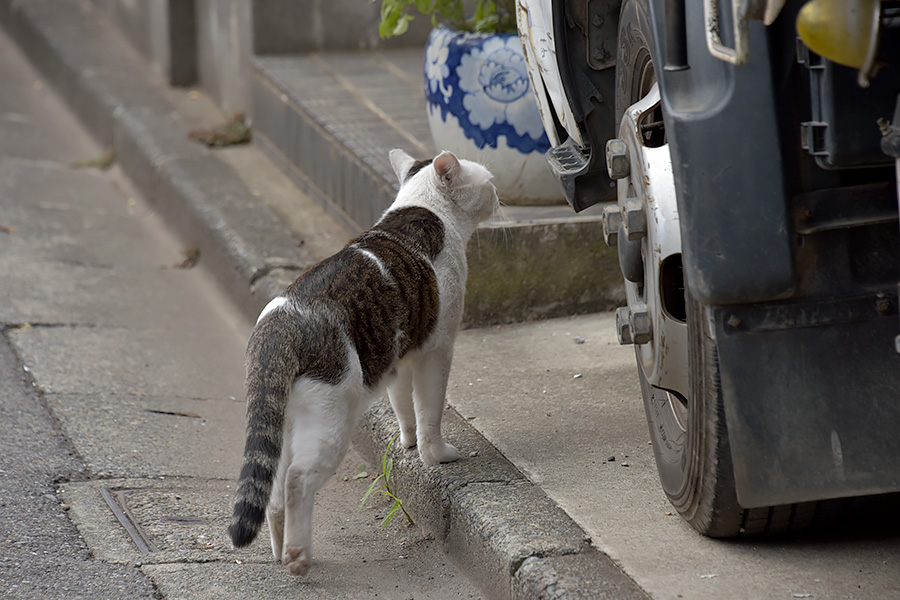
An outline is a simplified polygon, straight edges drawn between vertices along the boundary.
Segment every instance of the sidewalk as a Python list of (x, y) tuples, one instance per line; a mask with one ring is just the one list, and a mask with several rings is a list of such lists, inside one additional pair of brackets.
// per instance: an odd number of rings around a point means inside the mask
[[(430, 573), (409, 566), (413, 557), (440, 564), (442, 546), (488, 598), (803, 598), (886, 598), (896, 594), (900, 548), (896, 528), (820, 539), (720, 542), (699, 537), (674, 515), (659, 488), (630, 349), (615, 344), (612, 314), (462, 331), (456, 349), (444, 431), (464, 457), (458, 463), (425, 469), (414, 453), (394, 452), (396, 485), (420, 525), (436, 539), (380, 538), (376, 526), (358, 530), (335, 517), (353, 512), (357, 494), (354, 463), (336, 478), (334, 495), (320, 501), (316, 525), (338, 536), (319, 548), (312, 583), (288, 578), (268, 557), (264, 539), (243, 555), (223, 546), (229, 485), (235, 475), (242, 433), (239, 365), (250, 324), (263, 305), (307, 266), (343, 245), (347, 235), (315, 203), (301, 197), (252, 146), (211, 153), (187, 140), (186, 132), (218, 123), (224, 117), (203, 97), (168, 88), (79, 0), (0, 0), (0, 23), (100, 143), (89, 150), (64, 146), (75, 135), (63, 128), (58, 147), (43, 148), (33, 158), (41, 167), (25, 180), (21, 174), (0, 177), (0, 226), (5, 224), (10, 184), (29, 190), (30, 202), (17, 208), (16, 233), (0, 235), (0, 243), (21, 244), (27, 229), (57, 243), (0, 255), (0, 317), (13, 348), (29, 368), (40, 395), (13, 381), (8, 393), (18, 404), (4, 408), (18, 433), (29, 427), (53, 440), (29, 466), (29, 450), (0, 469), (48, 478), (38, 485), (26, 476), (15, 480), (26, 498), (43, 503), (34, 524), (21, 525), (9, 539), (23, 540), (45, 517), (80, 557), (94, 552), (89, 572), (67, 574), (59, 585), (101, 580), (122, 589), (115, 597), (152, 597), (154, 583), (166, 598), (283, 597), (379, 597), (471, 597), (480, 593), (454, 580), (452, 564)], [(154, 538), (182, 551), (143, 554), (102, 498), (100, 487), (131, 489), (128, 504)], [(151, 204), (148, 210), (128, 201), (131, 191), (100, 186), (86, 172), (54, 168), (113, 148), (116, 166)], [(353, 442), (365, 461), (372, 466), (397, 428), (385, 401), (368, 413)], [(81, 190), (118, 208), (99, 210), (90, 202), (72, 213), (69, 225), (50, 218), (71, 189), (94, 182)], [(341, 575), (353, 564), (351, 580), (380, 565), (396, 579), (372, 581), (381, 588), (353, 593)], [(157, 224), (167, 250), (139, 235), (126, 215), (135, 210)], [(102, 251), (84, 244), (97, 224), (124, 237)], [(371, 539), (385, 554), (362, 565), (347, 556)], [(178, 249), (199, 248), (200, 268), (188, 270), (170, 268), (183, 259)], [(38, 279), (20, 267), (48, 255), (55, 264)], [(16, 545), (21, 557), (43, 552), (39, 542)], [(199, 339), (192, 328), (210, 319), (219, 325)], [(38, 574), (63, 560), (51, 553), (33, 571)], [(2, 372), (16, 368), (14, 356), (0, 352)], [(52, 416), (30, 413), (43, 397)], [(55, 498), (59, 487), (76, 533)], [(135, 315), (121, 311), (124, 305), (152, 307)], [(401, 544), (411, 550), (400, 559), (387, 556)], [(26, 436), (8, 436), (11, 447), (24, 447)], [(214, 289), (227, 298), (202, 306)], [(8, 141), (24, 153), (31, 139)], [(31, 597), (71, 597), (59, 591)], [(87, 590), (81, 597), (107, 597)]]

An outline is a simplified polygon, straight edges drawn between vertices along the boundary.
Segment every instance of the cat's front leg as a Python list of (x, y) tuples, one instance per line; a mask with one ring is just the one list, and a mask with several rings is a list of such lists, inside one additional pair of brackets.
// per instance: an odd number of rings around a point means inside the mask
[(417, 362), (413, 372), (413, 393), (416, 417), (418, 450), (423, 462), (430, 465), (456, 461), (459, 457), (458, 449), (443, 440), (441, 432), (441, 422), (445, 405), (445, 397), (452, 356), (452, 344), (447, 348), (442, 348), (425, 354)]
[(388, 394), (392, 408), (398, 421), (400, 432), (400, 443), (405, 448), (410, 448), (416, 445), (417, 441), (416, 432), (416, 416), (413, 401), (413, 386), (412, 371), (408, 364), (399, 366), (397, 375), (393, 382), (388, 386)]

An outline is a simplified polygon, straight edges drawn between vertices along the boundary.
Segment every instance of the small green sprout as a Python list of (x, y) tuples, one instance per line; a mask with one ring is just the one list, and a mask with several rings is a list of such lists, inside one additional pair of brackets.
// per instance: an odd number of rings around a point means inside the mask
[[(392, 438), (389, 442), (381, 459), (382, 465), (382, 473), (377, 476), (372, 482), (362, 499), (358, 510), (362, 510), (370, 496), (374, 493), (378, 492), (386, 495), (394, 501), (391, 508), (383, 519), (381, 525), (383, 531), (389, 524), (398, 511), (401, 511), (408, 521), (410, 525), (415, 526), (413, 520), (403, 506), (402, 502), (395, 494), (392, 488), (393, 484), (391, 477), (393, 465), (393, 459), (388, 456), (393, 443), (396, 438)], [(378, 487), (380, 482), (383, 487)]]

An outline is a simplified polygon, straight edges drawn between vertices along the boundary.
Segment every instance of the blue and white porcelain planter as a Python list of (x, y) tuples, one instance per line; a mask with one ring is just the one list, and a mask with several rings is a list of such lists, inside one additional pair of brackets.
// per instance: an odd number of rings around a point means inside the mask
[(509, 204), (547, 204), (564, 202), (560, 186), (551, 172), (544, 156), (550, 146), (532, 93), (520, 43), (516, 34), (482, 34), (465, 32), (439, 27), (432, 31), (426, 46), (425, 67), (426, 96), (429, 124), (436, 150), (450, 150), (459, 156), (486, 164), (491, 170), (502, 201)]

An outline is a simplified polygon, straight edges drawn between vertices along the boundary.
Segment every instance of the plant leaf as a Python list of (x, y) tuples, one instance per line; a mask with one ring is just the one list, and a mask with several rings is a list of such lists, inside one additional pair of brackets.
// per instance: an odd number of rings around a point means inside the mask
[(383, 20), (379, 25), (379, 36), (382, 40), (390, 37), (392, 30), (392, 26), (387, 20)]
[(381, 525), (381, 529), (384, 530), (390, 523), (396, 513), (400, 508), (400, 502), (396, 500), (394, 504), (390, 510), (387, 514), (382, 521)]
[(411, 21), (413, 17), (408, 15), (403, 15), (398, 21), (391, 35), (401, 35), (407, 31), (409, 27), (409, 21)]
[(452, 28), (467, 31), (473, 31), (514, 33), (516, 29), (516, 0), (381, 0), (381, 21), (379, 25), (379, 35), (383, 38), (387, 38), (405, 33), (409, 27), (409, 23), (413, 17), (406, 12), (414, 9), (418, 13), (431, 17), (432, 26), (437, 27), (442, 23), (446, 23)]
[[(414, 525), (412, 518), (402, 506), (402, 501), (391, 491), (391, 482), (390, 478), (393, 467), (393, 458), (388, 456), (391, 448), (396, 438), (395, 436), (389, 442), (382, 456), (382, 473), (373, 480), (362, 499), (358, 512), (363, 508), (366, 502), (373, 493), (381, 493), (389, 497), (394, 501), (390, 510), (382, 521), (381, 529), (384, 530), (394, 517), (398, 510), (403, 512), (410, 524)], [(397, 0), (412, 2), (416, 0)], [(383, 487), (378, 487), (380, 482)]]
[(383, 473), (385, 481), (386, 486), (390, 486), (391, 479), (390, 479), (393, 467), (393, 458), (388, 458), (385, 465), (383, 469)]
[(357, 512), (361, 511), (369, 497), (376, 491), (377, 484), (382, 478), (384, 474), (380, 474), (374, 479), (365, 493), (362, 499), (359, 507)]

